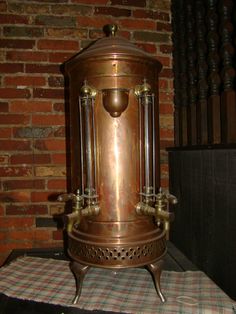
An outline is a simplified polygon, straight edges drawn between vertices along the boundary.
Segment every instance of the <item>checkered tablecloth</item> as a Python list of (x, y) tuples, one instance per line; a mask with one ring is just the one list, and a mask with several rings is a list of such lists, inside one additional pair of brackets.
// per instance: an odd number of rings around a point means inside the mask
[(168, 300), (163, 305), (157, 296), (151, 276), (147, 270), (139, 268), (124, 269), (116, 271), (97, 268), (91, 268), (86, 275), (83, 285), (80, 299), (78, 305), (72, 305), (71, 302), (75, 293), (75, 279), (71, 272), (67, 261), (30, 257), (23, 257), (13, 261), (10, 265), (0, 268), (0, 292), (11, 297), (67, 306), (76, 306), (81, 309), (110, 311), (128, 313), (153, 313), (170, 314), (174, 313), (183, 314), (205, 314), (216, 313), (229, 314), (236, 313), (236, 304), (202, 272), (198, 271), (177, 272), (169, 271), (163, 271), (161, 278), (162, 290)]

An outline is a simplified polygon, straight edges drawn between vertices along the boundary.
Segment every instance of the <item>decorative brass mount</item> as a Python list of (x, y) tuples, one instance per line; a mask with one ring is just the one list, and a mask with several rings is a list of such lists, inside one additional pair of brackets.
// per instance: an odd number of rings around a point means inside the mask
[[(83, 216), (89, 216), (98, 215), (100, 211), (100, 207), (97, 200), (97, 195), (95, 195), (90, 191), (88, 191), (87, 195), (80, 195), (80, 191), (78, 190), (77, 189), (77, 194), (72, 193), (68, 193), (62, 194), (58, 196), (58, 201), (64, 202), (71, 201), (72, 201), (72, 213), (66, 215), (67, 225), (67, 232), (71, 232), (74, 225), (80, 223), (82, 215)], [(86, 199), (86, 205), (87, 205), (84, 209), (83, 203), (84, 205), (84, 199)]]
[(84, 84), (81, 88), (81, 95), (85, 97), (95, 97), (97, 93), (96, 89), (95, 89), (87, 84), (87, 80), (84, 80)]
[[(169, 224), (174, 218), (174, 213), (170, 212), (169, 211), (169, 204), (177, 204), (177, 198), (174, 196), (170, 194), (166, 194), (162, 192), (161, 187), (157, 195), (147, 195), (144, 199), (144, 201), (139, 202), (136, 206), (136, 210), (137, 214), (143, 215), (154, 216), (156, 222), (158, 226), (160, 226), (162, 222), (164, 226), (164, 230), (165, 230), (167, 234), (169, 231)], [(155, 202), (154, 207), (150, 205), (150, 198), (151, 198), (153, 197), (155, 198)]]
[(143, 83), (142, 85), (136, 85), (134, 91), (134, 92), (136, 96), (137, 97), (141, 97), (139, 96), (144, 95), (150, 92), (151, 91), (151, 87), (147, 82), (146, 78), (144, 78)]

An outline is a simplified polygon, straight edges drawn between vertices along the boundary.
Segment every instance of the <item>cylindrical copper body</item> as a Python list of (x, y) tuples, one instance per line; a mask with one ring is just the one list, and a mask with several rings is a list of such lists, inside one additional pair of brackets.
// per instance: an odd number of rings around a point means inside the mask
[[(100, 213), (96, 216), (83, 217), (82, 221), (69, 234), (69, 253), (73, 259), (83, 264), (104, 267), (127, 267), (142, 266), (158, 260), (165, 252), (165, 233), (156, 226), (153, 217), (138, 215), (135, 209), (136, 204), (140, 201), (140, 180), (143, 176), (140, 172), (140, 159), (142, 155), (140, 148), (146, 145), (140, 145), (140, 131), (139, 126), (140, 122), (139, 103), (134, 91), (135, 87), (143, 83), (145, 77), (156, 96), (156, 101), (152, 114), (155, 131), (155, 173), (151, 180), (155, 182), (156, 189), (160, 186), (159, 181), (159, 161), (158, 90), (158, 74), (161, 68), (160, 63), (124, 39), (114, 36), (101, 39), (67, 63), (66, 70), (69, 80), (70, 114), (71, 164), (71, 187), (73, 192), (81, 188), (83, 171), (81, 163), (81, 140), (79, 100), (80, 91), (85, 79), (97, 92), (94, 103), (95, 151), (95, 166), (96, 188), (100, 209)], [(111, 99), (117, 96), (118, 103), (114, 104), (114, 110), (109, 108)], [(151, 151), (146, 149), (146, 157), (150, 158)], [(124, 104), (127, 99), (127, 106)], [(145, 165), (141, 169), (145, 170)]]

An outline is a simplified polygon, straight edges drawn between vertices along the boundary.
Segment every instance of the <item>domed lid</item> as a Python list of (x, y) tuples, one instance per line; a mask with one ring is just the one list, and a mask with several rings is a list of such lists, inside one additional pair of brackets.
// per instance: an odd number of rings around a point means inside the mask
[(113, 57), (117, 56), (124, 56), (144, 58), (150, 59), (160, 64), (158, 60), (155, 59), (147, 53), (142, 50), (128, 40), (122, 37), (116, 35), (117, 29), (117, 25), (111, 24), (105, 25), (103, 29), (107, 36), (98, 40), (82, 51), (69, 61), (69, 64), (77, 61), (81, 61), (88, 58), (93, 58), (93, 57), (97, 58), (113, 56)]

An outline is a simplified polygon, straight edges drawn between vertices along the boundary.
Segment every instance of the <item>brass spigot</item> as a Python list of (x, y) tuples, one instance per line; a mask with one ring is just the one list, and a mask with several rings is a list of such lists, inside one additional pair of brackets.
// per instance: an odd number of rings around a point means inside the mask
[(147, 215), (150, 216), (154, 216), (156, 222), (159, 227), (163, 222), (163, 227), (167, 234), (168, 236), (170, 223), (174, 218), (174, 213), (170, 212), (169, 211), (169, 204), (176, 204), (178, 199), (174, 196), (170, 194), (166, 194), (162, 192), (161, 187), (159, 191), (159, 192), (155, 197), (156, 201), (154, 207), (148, 204), (149, 203), (145, 200), (140, 202), (136, 205), (136, 210), (137, 214)]
[(63, 202), (72, 201), (72, 213), (66, 215), (66, 216), (67, 224), (66, 222), (68, 232), (71, 232), (74, 225), (75, 224), (79, 224), (81, 219), (81, 213), (83, 206), (83, 198), (80, 194), (80, 192), (81, 191), (77, 190), (77, 194), (72, 193), (68, 193), (62, 194), (58, 196), (58, 201)]
[(164, 229), (168, 235), (170, 228), (170, 222), (174, 220), (174, 213), (170, 212), (169, 211), (169, 204), (177, 204), (177, 198), (174, 196), (170, 194), (167, 194), (163, 193), (161, 187), (159, 191), (159, 192), (156, 196), (156, 201), (155, 206), (156, 212), (155, 216), (155, 220), (158, 226), (160, 226), (162, 222), (163, 223)]
[[(98, 215), (100, 211), (100, 207), (98, 202), (96, 200), (97, 196), (89, 195), (80, 195), (80, 191), (78, 190), (77, 189), (77, 194), (72, 193), (68, 193), (62, 194), (58, 197), (58, 201), (64, 202), (71, 201), (72, 201), (72, 213), (66, 215), (66, 219), (67, 231), (71, 232), (75, 224), (79, 224), (82, 216), (93, 216)], [(83, 205), (85, 201), (87, 205), (84, 209)]]

